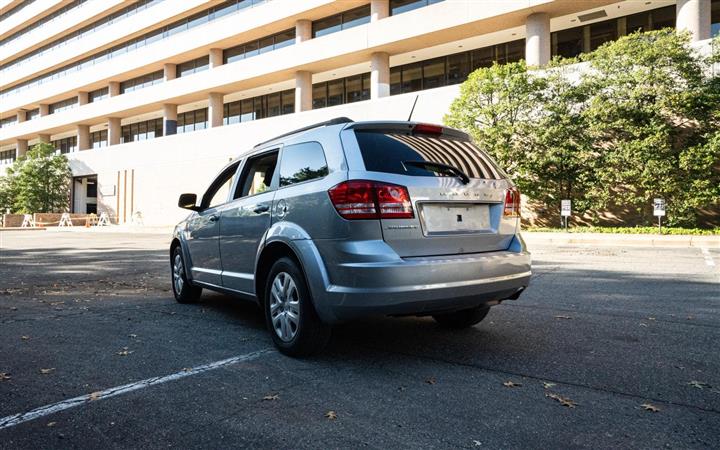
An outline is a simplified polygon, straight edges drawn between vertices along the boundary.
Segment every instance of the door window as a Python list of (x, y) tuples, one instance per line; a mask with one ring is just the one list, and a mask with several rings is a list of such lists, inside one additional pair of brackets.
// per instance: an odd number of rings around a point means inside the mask
[(328, 174), (328, 169), (323, 149), (321, 145), (317, 142), (307, 142), (284, 147), (280, 167), (280, 186), (285, 186), (323, 177)]
[(213, 208), (227, 202), (228, 197), (234, 176), (237, 170), (240, 161), (237, 162), (229, 166), (216, 178), (203, 196), (202, 207), (205, 208)]
[(277, 163), (278, 151), (273, 151), (250, 159), (237, 186), (234, 197), (235, 199), (262, 193), (270, 190)]

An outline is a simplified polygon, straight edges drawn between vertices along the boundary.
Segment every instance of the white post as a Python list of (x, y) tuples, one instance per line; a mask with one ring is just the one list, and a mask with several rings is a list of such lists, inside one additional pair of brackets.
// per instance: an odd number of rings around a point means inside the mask
[(536, 13), (527, 17), (526, 24), (526, 53), (525, 58), (528, 66), (545, 66), (550, 60), (551, 50), (550, 18), (547, 13)]

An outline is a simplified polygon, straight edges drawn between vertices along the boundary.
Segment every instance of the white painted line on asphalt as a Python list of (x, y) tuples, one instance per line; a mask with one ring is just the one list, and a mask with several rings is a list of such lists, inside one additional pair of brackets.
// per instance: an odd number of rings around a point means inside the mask
[(272, 353), (273, 349), (264, 349), (223, 360), (191, 368), (169, 375), (150, 378), (132, 383), (107, 389), (36, 408), (30, 411), (0, 418), (0, 430), (12, 427), (22, 423), (91, 402), (116, 396), (152, 386), (180, 379), (212, 370), (255, 359), (265, 354)]
[(701, 251), (703, 254), (705, 261), (705, 262), (708, 266), (713, 267), (715, 266), (715, 263), (707, 247), (703, 247), (702, 246)]

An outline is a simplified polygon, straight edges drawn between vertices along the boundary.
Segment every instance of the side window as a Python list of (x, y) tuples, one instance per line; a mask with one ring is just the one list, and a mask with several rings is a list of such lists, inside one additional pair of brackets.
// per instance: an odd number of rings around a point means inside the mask
[(210, 208), (215, 207), (227, 202), (228, 197), (234, 176), (240, 163), (240, 160), (225, 169), (213, 182), (206, 192), (203, 197), (202, 204), (203, 208)]
[(268, 153), (249, 159), (237, 186), (236, 191), (233, 198), (236, 199), (261, 193), (270, 189), (271, 184), (277, 163), (278, 151)]
[(322, 146), (317, 142), (309, 142), (290, 145), (284, 147), (280, 166), (280, 186), (285, 186), (310, 180), (324, 177), (329, 173), (325, 156)]

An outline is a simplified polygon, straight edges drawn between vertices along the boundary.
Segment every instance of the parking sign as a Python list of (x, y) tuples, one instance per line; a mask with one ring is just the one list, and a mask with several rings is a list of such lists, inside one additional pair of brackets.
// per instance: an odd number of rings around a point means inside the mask
[(660, 217), (665, 216), (665, 200), (661, 198), (655, 198), (654, 201), (654, 216)]
[(561, 200), (561, 216), (563, 217), (567, 217), (571, 216), (571, 200)]

